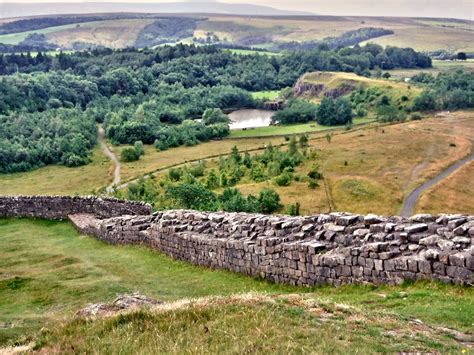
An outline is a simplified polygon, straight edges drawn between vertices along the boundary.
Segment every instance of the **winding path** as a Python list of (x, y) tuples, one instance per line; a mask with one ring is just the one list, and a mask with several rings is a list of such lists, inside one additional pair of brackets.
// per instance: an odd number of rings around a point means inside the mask
[(427, 181), (412, 191), (405, 199), (402, 208), (401, 212), (401, 216), (405, 217), (409, 217), (413, 215), (416, 204), (421, 195), (426, 191), (435, 185), (466, 164), (474, 160), (474, 151), (471, 151), (470, 155), (458, 161), (433, 178)]
[(105, 189), (108, 193), (113, 191), (114, 186), (116, 186), (121, 180), (120, 172), (121, 170), (121, 165), (119, 160), (116, 156), (110, 149), (107, 145), (105, 139), (105, 132), (102, 126), (100, 124), (98, 127), (98, 139), (101, 146), (105, 155), (114, 163), (114, 177), (113, 182)]

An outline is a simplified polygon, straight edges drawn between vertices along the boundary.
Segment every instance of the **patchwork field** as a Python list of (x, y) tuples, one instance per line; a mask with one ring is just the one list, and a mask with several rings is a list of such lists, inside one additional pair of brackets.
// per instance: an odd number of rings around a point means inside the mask
[[(474, 295), (472, 288), (423, 283), (381, 287), (359, 286), (300, 288), (277, 285), (228, 272), (208, 270), (173, 260), (159, 253), (139, 247), (120, 247), (107, 245), (92, 238), (81, 236), (66, 222), (8, 219), (0, 222), (0, 352), (7, 346), (22, 345), (27, 347), (5, 350), (34, 349), (43, 353), (76, 351), (148, 352), (158, 348), (170, 352), (202, 352), (209, 349), (217, 351), (226, 349), (233, 353), (245, 351), (264, 351), (281, 352), (302, 349), (325, 352), (342, 351), (417, 351), (464, 352), (470, 350)], [(152, 310), (136, 311), (89, 322), (73, 315), (89, 303), (111, 302), (118, 294), (136, 292), (170, 303)]]
[[(464, 20), (452, 20), (376, 17), (335, 17), (327, 16), (295, 17), (264, 17), (242, 16), (211, 15), (197, 22), (197, 27), (194, 33), (194, 38), (206, 38), (209, 33), (218, 36), (220, 40), (246, 45), (252, 45), (266, 48), (272, 42), (280, 42), (321, 40), (330, 37), (336, 37), (346, 32), (369, 27), (382, 28), (394, 31), (394, 34), (372, 39), (367, 41), (384, 45), (393, 45), (401, 47), (410, 47), (422, 51), (432, 51), (440, 49), (445, 49), (452, 52), (465, 51), (469, 52), (474, 50), (472, 38), (472, 22)], [(13, 44), (19, 43), (30, 33), (44, 33), (50, 41), (68, 48), (75, 42), (93, 43), (115, 48), (130, 46), (134, 44), (140, 31), (148, 24), (154, 21), (149, 18), (141, 19), (122, 19), (91, 22), (54, 27), (39, 30), (0, 36), (0, 43)]]
[(448, 72), (459, 69), (464, 69), (465, 71), (472, 72), (474, 71), (474, 60), (458, 61), (451, 61), (433, 60), (433, 68), (425, 69), (402, 69), (390, 70), (388, 71), (391, 75), (393, 79), (398, 80), (403, 80), (406, 78), (410, 78), (420, 73), (429, 73), (435, 76), (440, 73)]

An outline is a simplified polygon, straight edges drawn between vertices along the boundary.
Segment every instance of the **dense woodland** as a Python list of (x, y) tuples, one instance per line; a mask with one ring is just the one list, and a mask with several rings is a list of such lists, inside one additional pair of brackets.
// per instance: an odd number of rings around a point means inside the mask
[[(45, 53), (0, 55), (0, 113), (2, 122), (23, 121), (35, 127), (35, 134), (31, 136), (18, 125), (12, 125), (0, 133), (2, 156), (0, 172), (26, 171), (45, 164), (59, 163), (71, 166), (85, 162), (96, 137), (89, 133), (95, 122), (103, 123), (108, 138), (115, 144), (142, 142), (163, 149), (183, 144), (192, 145), (205, 140), (225, 137), (229, 132), (226, 122), (195, 122), (207, 109), (223, 109), (259, 106), (260, 102), (251, 98), (250, 91), (276, 90), (291, 86), (305, 72), (318, 70), (347, 71), (369, 74), (370, 69), (399, 67), (403, 68), (430, 67), (431, 59), (410, 49), (388, 48), (372, 45), (334, 50), (321, 46), (311, 51), (299, 51), (277, 56), (254, 55), (240, 56), (212, 46), (175, 45), (143, 50), (129, 49), (115, 51), (104, 49), (51, 56)], [(352, 115), (346, 101), (328, 102), (323, 106), (345, 114), (337, 120), (329, 120), (320, 109), (317, 121), (323, 124), (337, 124), (350, 122)], [(78, 137), (71, 148), (65, 151), (66, 156), (55, 154), (65, 133)], [(51, 131), (49, 123), (39, 124), (34, 122), (47, 122), (60, 119), (69, 128), (65, 131)], [(15, 153), (21, 145), (23, 153), (20, 157)], [(305, 107), (304, 103), (295, 102), (296, 107)], [(42, 145), (47, 138), (52, 144)], [(88, 123), (87, 131), (80, 125)], [(40, 149), (51, 153), (39, 154)], [(77, 116), (76, 121), (67, 118)]]

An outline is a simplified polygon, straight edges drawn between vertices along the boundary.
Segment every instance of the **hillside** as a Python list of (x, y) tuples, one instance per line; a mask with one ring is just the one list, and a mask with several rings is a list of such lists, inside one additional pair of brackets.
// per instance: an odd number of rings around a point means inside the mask
[[(275, 14), (257, 11), (246, 15), (234, 15), (240, 11), (229, 11), (225, 14), (188, 15), (192, 13), (205, 13), (206, 7), (196, 7), (197, 3), (186, 3), (187, 16), (195, 20), (195, 26), (190, 26), (190, 34), (169, 38), (169, 42), (183, 41), (201, 43), (232, 44), (268, 48), (284, 48), (289, 44), (295, 45), (328, 39), (337, 41), (345, 37), (350, 38), (350, 42), (341, 42), (349, 44), (369, 42), (402, 47), (411, 47), (417, 50), (426, 51), (444, 50), (453, 53), (459, 51), (473, 52), (472, 29), (474, 22), (466, 20), (372, 17), (316, 16), (275, 16)], [(0, 43), (9, 44), (19, 44), (31, 33), (44, 34), (48, 42), (64, 49), (72, 49), (77, 42), (83, 46), (100, 45), (117, 48), (135, 45), (155, 45), (156, 41), (145, 42), (136, 41), (147, 32), (152, 23), (159, 24), (168, 18), (177, 25), (181, 20), (175, 17), (180, 15), (167, 14), (163, 11), (161, 17), (157, 15), (130, 13), (117, 18), (117, 14), (103, 14), (101, 22), (96, 20), (97, 15), (88, 22), (81, 16), (81, 21), (63, 26), (42, 27), (27, 31), (19, 29), (14, 33), (0, 35)], [(364, 30), (374, 34), (356, 35)], [(219, 12), (218, 6), (206, 12)], [(152, 31), (149, 35), (155, 38), (158, 34)], [(11, 23), (19, 19), (5, 20)]]
[(351, 73), (333, 72), (315, 72), (309, 73), (302, 76), (295, 85), (294, 91), (295, 95), (304, 97), (314, 101), (320, 101), (324, 96), (337, 97), (347, 95), (361, 89), (367, 90), (369, 88), (379, 95), (387, 95), (394, 102), (404, 107), (408, 106), (412, 103), (414, 98), (421, 92), (420, 88), (402, 82), (379, 79), (368, 78)]

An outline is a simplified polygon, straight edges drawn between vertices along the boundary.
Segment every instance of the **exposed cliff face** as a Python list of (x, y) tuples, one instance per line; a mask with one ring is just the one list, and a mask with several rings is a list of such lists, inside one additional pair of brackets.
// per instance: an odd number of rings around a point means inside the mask
[(296, 83), (294, 87), (293, 92), (295, 96), (309, 96), (318, 97), (325, 89), (326, 88), (324, 84), (316, 84), (307, 82), (305, 82), (304, 77), (299, 79)]
[(330, 97), (335, 98), (346, 95), (355, 90), (355, 86), (348, 83), (342, 83), (339, 87), (330, 89), (325, 84), (321, 83), (313, 83), (305, 81), (304, 77), (301, 77), (294, 86), (293, 93), (295, 96), (314, 97)]

